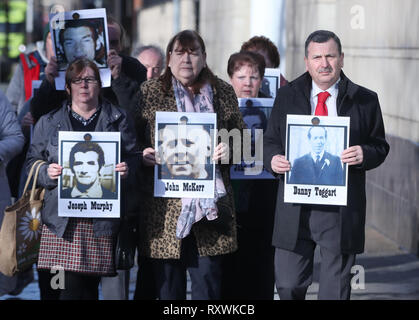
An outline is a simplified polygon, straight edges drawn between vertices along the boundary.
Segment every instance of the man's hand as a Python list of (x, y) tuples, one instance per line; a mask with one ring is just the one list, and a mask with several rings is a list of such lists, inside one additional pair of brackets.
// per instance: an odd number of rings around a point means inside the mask
[(341, 158), (342, 162), (347, 164), (350, 165), (358, 165), (362, 163), (364, 159), (363, 155), (363, 151), (361, 147), (358, 145), (347, 148), (342, 153), (342, 154)]
[(117, 164), (115, 168), (115, 171), (120, 173), (120, 177), (122, 178), (126, 178), (128, 176), (129, 168), (125, 161), (121, 163)]
[(291, 166), (290, 162), (286, 159), (284, 155), (280, 155), (278, 154), (273, 157), (271, 161), (271, 167), (274, 172), (279, 174), (283, 174), (291, 170)]
[(49, 61), (46, 67), (45, 68), (45, 75), (47, 80), (53, 85), (54, 85), (55, 77), (58, 77), (58, 67), (57, 60), (55, 56), (52, 56)]
[(122, 57), (120, 57), (114, 49), (113, 49), (109, 51), (108, 56), (107, 62), (111, 71), (111, 74), (113, 79), (117, 79), (119, 77), (121, 70), (122, 61)]
[(58, 179), (62, 172), (62, 166), (56, 163), (50, 163), (47, 170), (48, 177), (53, 180)]

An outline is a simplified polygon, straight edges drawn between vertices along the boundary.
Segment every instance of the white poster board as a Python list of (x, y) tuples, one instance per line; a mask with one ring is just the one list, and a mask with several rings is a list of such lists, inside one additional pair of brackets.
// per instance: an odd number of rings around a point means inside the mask
[(213, 151), (215, 146), (216, 124), (216, 113), (211, 113), (156, 112), (156, 123), (155, 142), (156, 150), (161, 161), (155, 168), (154, 191), (154, 196), (159, 197), (190, 198), (214, 198), (215, 176), (215, 165), (212, 159)]
[(59, 131), (59, 163), (63, 168), (62, 173), (58, 180), (58, 215), (64, 217), (107, 218), (120, 218), (120, 176), (115, 170), (116, 164), (120, 163), (120, 132), (93, 132)]
[(265, 71), (264, 78), (262, 81), (260, 92), (262, 92), (265, 97), (268, 98), (275, 99), (277, 92), (280, 87), (280, 77), (281, 73), (279, 68), (265, 68)]
[(99, 69), (102, 83), (102, 87), (109, 87), (111, 82), (111, 73), (107, 63), (107, 57), (109, 49), (109, 43), (106, 14), (106, 9), (91, 9), (87, 10), (81, 10), (53, 13), (49, 15), (50, 22), (51, 38), (55, 55), (57, 59), (59, 76), (55, 78), (55, 85), (57, 90), (65, 90), (65, 73), (69, 64), (78, 58), (87, 58), (95, 62)]
[(233, 163), (230, 169), (230, 175), (231, 179), (239, 180), (246, 179), (275, 179), (272, 174), (265, 169), (263, 163), (263, 134), (266, 129), (268, 120), (272, 110), (274, 99), (266, 98), (239, 98), (238, 101), (240, 110), (246, 127), (243, 131), (242, 140), (243, 138), (242, 160), (240, 164)]
[(284, 202), (295, 203), (330, 205), (336, 205), (347, 206), (347, 191), (348, 165), (341, 163), (341, 154), (349, 145), (349, 135), (350, 117), (342, 117), (287, 115), (286, 157), (291, 162), (291, 171), (285, 174)]

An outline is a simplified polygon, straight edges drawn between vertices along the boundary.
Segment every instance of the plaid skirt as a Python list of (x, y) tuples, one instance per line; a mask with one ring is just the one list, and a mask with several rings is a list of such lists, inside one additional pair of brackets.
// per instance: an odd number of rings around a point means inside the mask
[(40, 246), (38, 261), (38, 269), (63, 269), (66, 271), (70, 271), (102, 276), (115, 274), (113, 247), (113, 240), (112, 236), (95, 237), (93, 231), (93, 220), (84, 218), (70, 218), (64, 234), (62, 238), (51, 232), (46, 225), (43, 225)]

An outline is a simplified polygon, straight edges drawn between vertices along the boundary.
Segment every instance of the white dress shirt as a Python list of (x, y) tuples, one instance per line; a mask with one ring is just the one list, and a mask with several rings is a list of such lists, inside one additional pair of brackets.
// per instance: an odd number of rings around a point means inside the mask
[(328, 91), (330, 95), (327, 99), (325, 103), (327, 107), (328, 112), (328, 116), (338, 116), (337, 113), (337, 108), (336, 104), (338, 95), (338, 83), (340, 82), (340, 78), (339, 78), (336, 83), (326, 90), (323, 90), (318, 87), (314, 81), (312, 81), (312, 88), (310, 97), (311, 109), (311, 114), (314, 115), (318, 100), (318, 94), (324, 91)]

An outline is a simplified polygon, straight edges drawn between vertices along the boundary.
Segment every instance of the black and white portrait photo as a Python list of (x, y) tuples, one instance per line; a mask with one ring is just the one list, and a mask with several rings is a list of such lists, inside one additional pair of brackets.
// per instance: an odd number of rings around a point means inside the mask
[[(80, 216), (86, 216), (93, 217), (89, 213), (97, 214), (97, 209), (95, 206), (104, 204), (103, 200), (107, 200), (109, 205), (112, 204), (113, 209), (118, 209), (120, 203), (114, 203), (119, 201), (119, 177), (115, 170), (115, 166), (119, 161), (119, 133), (87, 132), (82, 133), (76, 132), (60, 132), (59, 141), (60, 153), (60, 164), (63, 168), (63, 172), (59, 180), (59, 200), (60, 206), (70, 211), (74, 217), (74, 211), (84, 213)], [(114, 136), (105, 137), (110, 134)], [(81, 202), (84, 206), (79, 206)], [(93, 208), (93, 212), (89, 209)]]
[[(266, 129), (269, 116), (272, 110), (273, 99), (257, 98), (239, 98), (239, 107), (247, 130), (243, 132), (243, 153), (242, 151), (243, 157), (240, 164), (233, 163), (230, 170), (231, 179), (275, 179), (263, 166), (263, 151), (262, 147), (263, 143), (263, 134)], [(245, 138), (246, 134), (250, 134), (250, 139)]]
[(274, 99), (276, 96), (277, 91), (280, 87), (280, 69), (272, 68), (266, 68), (265, 71), (264, 77), (262, 81), (260, 92), (263, 94), (262, 98), (270, 98)]
[(50, 27), (53, 46), (58, 65), (59, 75), (56, 79), (56, 84), (57, 90), (63, 90), (63, 78), (68, 65), (75, 60), (81, 58), (86, 58), (94, 62), (98, 66), (101, 76), (103, 87), (109, 86), (110, 80), (110, 71), (107, 64), (107, 55), (109, 50), (106, 11), (105, 9), (91, 9), (89, 10), (81, 10), (55, 13), (50, 15)]
[[(161, 165), (159, 169), (159, 178), (164, 179), (199, 179), (212, 180), (212, 167), (210, 158), (212, 148), (211, 129), (211, 125), (199, 124), (184, 125), (184, 128), (176, 124), (159, 124), (159, 144), (158, 148), (161, 161)], [(183, 137), (179, 135), (186, 133)]]
[[(344, 178), (343, 165), (338, 155), (326, 150), (328, 143), (328, 131), (332, 134), (340, 134), (337, 128), (321, 126), (312, 126), (310, 127), (303, 127), (306, 132), (306, 143), (310, 148), (308, 152), (302, 156), (295, 159), (292, 163), (291, 175), (289, 179), (289, 183), (298, 184), (335, 185), (344, 185)], [(340, 146), (336, 146), (333, 148), (327, 149), (341, 150)], [(299, 142), (304, 143), (304, 141)]]
[(156, 171), (155, 196), (168, 196), (167, 194), (174, 196), (183, 194), (188, 196), (199, 195), (203, 196), (206, 193), (211, 194), (210, 189), (214, 181), (214, 172), (215, 168), (212, 161), (212, 157), (214, 146), (215, 122), (214, 114), (197, 114), (170, 112), (160, 112), (156, 114), (156, 142), (158, 157), (161, 161), (156, 167)]
[(86, 58), (95, 62), (99, 68), (103, 67), (107, 67), (107, 52), (106, 37), (107, 33), (105, 27), (105, 17), (93, 18), (80, 18), (80, 13), (85, 10), (81, 10), (79, 11), (74, 11), (73, 15), (69, 18), (66, 18), (61, 25), (63, 28), (57, 28), (53, 30), (53, 43), (58, 63), (59, 70), (65, 70), (70, 63), (79, 58)]
[(286, 175), (286, 179), (285, 194), (291, 195), (293, 199), (302, 200), (302, 203), (317, 203), (334, 204), (335, 200), (340, 201), (346, 200), (347, 172), (347, 166), (341, 162), (341, 154), (348, 146), (348, 132), (349, 120), (345, 117), (321, 117), (289, 115), (287, 119), (287, 157), (291, 164), (291, 170)]

